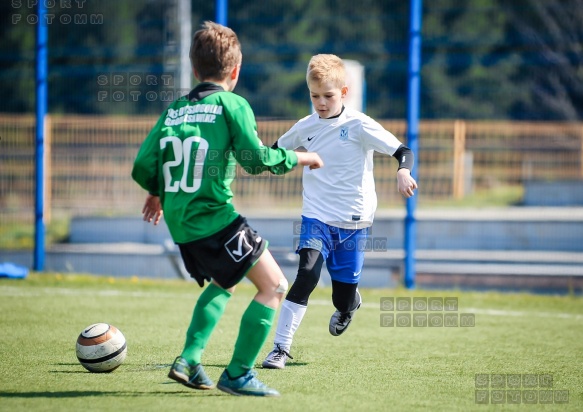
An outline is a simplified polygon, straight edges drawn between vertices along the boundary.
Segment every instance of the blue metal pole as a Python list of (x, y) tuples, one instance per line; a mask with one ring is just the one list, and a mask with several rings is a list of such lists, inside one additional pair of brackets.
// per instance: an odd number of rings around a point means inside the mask
[(44, 270), (45, 250), (44, 201), (44, 121), (47, 110), (47, 65), (48, 31), (46, 20), (46, 7), (44, 1), (38, 2), (36, 45), (36, 117), (35, 162), (35, 181), (36, 185), (35, 196), (35, 226), (34, 259), (33, 268), (36, 272)]
[[(418, 137), (420, 80), (421, 58), (421, 31), (422, 9), (422, 0), (411, 0), (410, 11), (409, 52), (407, 126), (407, 143), (410, 148), (418, 158)], [(415, 273), (416, 228), (417, 224), (415, 214), (417, 199), (417, 195), (407, 199), (406, 210), (404, 241), (405, 257), (404, 267), (405, 265), (404, 282), (405, 287), (411, 289), (415, 287)], [(417, 167), (412, 171), (412, 175), (417, 181)]]
[(227, 16), (228, 6), (228, 0), (216, 0), (216, 17), (215, 22), (220, 24), (224, 26), (227, 26), (227, 20), (228, 14)]

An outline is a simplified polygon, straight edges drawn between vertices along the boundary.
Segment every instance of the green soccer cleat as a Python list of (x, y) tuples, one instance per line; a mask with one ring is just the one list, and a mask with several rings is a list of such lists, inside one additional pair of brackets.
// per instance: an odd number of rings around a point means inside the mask
[(215, 384), (206, 374), (201, 364), (192, 365), (185, 359), (180, 356), (175, 359), (175, 360), (169, 372), (168, 377), (188, 387), (202, 390), (206, 390), (214, 388)]
[(280, 396), (279, 392), (277, 390), (270, 388), (256, 378), (257, 372), (253, 370), (249, 370), (247, 373), (240, 377), (235, 379), (231, 379), (226, 370), (220, 376), (217, 388), (227, 393), (234, 395), (275, 397)]

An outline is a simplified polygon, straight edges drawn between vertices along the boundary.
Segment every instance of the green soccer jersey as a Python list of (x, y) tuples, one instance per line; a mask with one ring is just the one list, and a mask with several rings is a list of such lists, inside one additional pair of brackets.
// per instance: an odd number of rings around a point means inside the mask
[(230, 186), (235, 176), (237, 161), (250, 175), (268, 171), (277, 174), (288, 173), (297, 163), (297, 155), (291, 150), (269, 148), (263, 145), (258, 137), (255, 118), (247, 100), (212, 83), (202, 83), (192, 90), (188, 96), (172, 103), (162, 115), (143, 143), (135, 160), (132, 172), (133, 179), (149, 193), (160, 196), (166, 222), (175, 243), (185, 243), (212, 235), (232, 222), (238, 215), (231, 201), (233, 195)]

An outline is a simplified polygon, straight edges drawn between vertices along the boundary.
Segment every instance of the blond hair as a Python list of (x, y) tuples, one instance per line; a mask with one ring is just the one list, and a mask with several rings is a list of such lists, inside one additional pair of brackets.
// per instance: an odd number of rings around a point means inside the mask
[(192, 66), (196, 71), (202, 80), (222, 80), (226, 78), (231, 70), (242, 61), (242, 56), (240, 43), (236, 34), (232, 29), (210, 21), (205, 21), (202, 25), (201, 29), (196, 32), (193, 37), (189, 55)]
[(319, 84), (330, 82), (339, 88), (342, 88), (345, 84), (345, 67), (343, 61), (338, 56), (331, 54), (319, 54), (312, 57), (309, 62), (306, 76), (306, 80), (308, 84), (311, 82), (315, 82)]

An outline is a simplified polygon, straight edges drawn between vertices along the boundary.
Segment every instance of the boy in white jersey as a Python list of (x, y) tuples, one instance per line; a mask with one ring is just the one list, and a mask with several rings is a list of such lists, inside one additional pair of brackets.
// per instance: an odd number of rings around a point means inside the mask
[(393, 156), (400, 162), (397, 173), (398, 190), (406, 198), (413, 196), (417, 185), (410, 172), (413, 166), (414, 157), (412, 151), (378, 123), (361, 112), (344, 107), (343, 102), (347, 92), (344, 63), (338, 56), (321, 54), (312, 57), (309, 63), (306, 78), (311, 100), (315, 113), (300, 120), (273, 145), (277, 148), (294, 149), (302, 147), (312, 152), (318, 152), (327, 167), (313, 171), (304, 167), (303, 176), (303, 198), (302, 221), (299, 244), (296, 252), (300, 258), (297, 276), (282, 305), (275, 336), (273, 349), (262, 364), (264, 368), (281, 369), (285, 367), (294, 335), (306, 311), (309, 297), (318, 283), (322, 266), (325, 261), (332, 280), (332, 300), (337, 311), (332, 315), (329, 326), (330, 333), (335, 336), (341, 335), (349, 325), (356, 310), (360, 307), (362, 300), (357, 288), (364, 261), (364, 252), (369, 228), (372, 224), (377, 203), (373, 174), (373, 157), (374, 151)]

